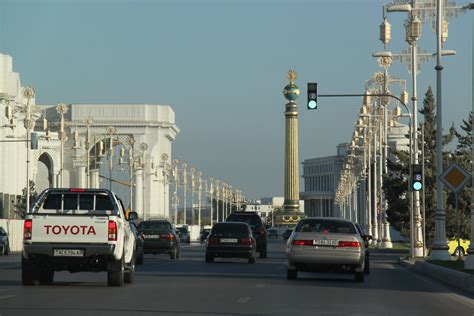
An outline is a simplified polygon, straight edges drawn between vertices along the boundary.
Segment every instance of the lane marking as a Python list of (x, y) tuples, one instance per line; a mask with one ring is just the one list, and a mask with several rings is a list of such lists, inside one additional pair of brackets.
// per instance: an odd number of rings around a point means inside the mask
[(0, 296), (0, 300), (9, 298), (16, 297), (16, 295), (7, 295), (3, 296)]
[(241, 304), (243, 304), (247, 303), (250, 299), (250, 297), (242, 297), (238, 299), (237, 302)]

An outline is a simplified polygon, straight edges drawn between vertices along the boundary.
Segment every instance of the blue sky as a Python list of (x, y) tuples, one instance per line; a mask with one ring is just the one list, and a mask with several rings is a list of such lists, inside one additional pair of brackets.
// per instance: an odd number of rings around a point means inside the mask
[[(177, 123), (181, 130), (173, 146), (174, 156), (196, 166), (207, 176), (216, 177), (242, 189), (246, 197), (283, 196), (284, 100), (281, 91), (287, 82), (286, 72), (293, 67), (299, 74), (297, 83), (303, 91), (299, 100), (300, 118), (300, 160), (335, 154), (337, 144), (350, 140), (361, 99), (320, 99), (318, 111), (306, 111), (306, 82), (318, 82), (319, 93), (358, 93), (363, 91), (365, 83), (379, 68), (371, 52), (385, 50), (378, 39), (378, 27), (382, 20), (382, 4), (387, 0), (269, 0), (145, 1), (1, 0), (0, 5), (0, 51), (14, 57), (14, 70), (20, 73), (23, 85), (33, 85), (37, 92), (37, 102), (41, 104), (72, 103), (154, 103), (171, 105), (176, 113)], [(472, 45), (474, 12), (470, 11), (449, 23), (449, 37), (445, 48), (457, 50), (457, 56), (443, 58), (443, 119), (445, 128), (453, 122), (458, 125), (472, 107)], [(393, 12), (388, 18), (392, 26), (392, 40), (386, 48), (395, 53), (407, 48), (402, 24), (407, 14)], [(418, 79), (418, 93), (421, 99), (428, 86), (435, 88), (436, 77), (433, 60), (424, 64)], [(434, 33), (425, 24), (419, 46), (433, 53), (436, 46)], [(405, 66), (395, 63), (390, 70), (390, 74), (411, 81)], [(468, 1), (457, 1), (462, 6)]]

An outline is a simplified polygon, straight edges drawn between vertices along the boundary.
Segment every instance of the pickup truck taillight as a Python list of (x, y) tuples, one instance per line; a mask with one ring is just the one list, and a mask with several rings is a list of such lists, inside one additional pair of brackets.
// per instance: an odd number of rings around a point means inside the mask
[(24, 221), (24, 240), (31, 240), (32, 234), (32, 221), (31, 219), (27, 219), (25, 220)]
[(115, 221), (111, 220), (109, 220), (108, 227), (108, 240), (111, 241), (117, 241), (117, 224)]

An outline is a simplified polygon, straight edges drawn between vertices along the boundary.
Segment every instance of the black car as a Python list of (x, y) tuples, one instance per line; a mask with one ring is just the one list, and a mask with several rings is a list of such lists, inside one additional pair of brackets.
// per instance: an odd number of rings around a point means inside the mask
[(144, 254), (151, 254), (168, 253), (171, 259), (177, 259), (180, 255), (180, 241), (175, 230), (170, 222), (166, 220), (148, 220), (140, 223), (138, 227), (139, 232), (143, 234), (144, 240)]
[(368, 235), (365, 234), (363, 230), (358, 223), (355, 223), (355, 225), (357, 229), (358, 232), (364, 241), (365, 247), (365, 257), (364, 272), (365, 274), (369, 274), (370, 272), (370, 259), (369, 242), (372, 238), (372, 236)]
[(8, 255), (10, 252), (10, 248), (8, 235), (6, 231), (1, 227), (0, 228), (0, 255)]
[(139, 232), (137, 227), (135, 223), (131, 222), (130, 221), (130, 226), (135, 236), (136, 242), (136, 250), (135, 248), (136, 259), (135, 263), (138, 265), (142, 265), (144, 262), (144, 239), (143, 234)]
[(268, 238), (278, 238), (278, 231), (275, 229), (270, 229), (266, 232), (268, 232)]
[(289, 238), (291, 235), (293, 231), (292, 229), (287, 229), (282, 235), (282, 236), (285, 240), (289, 239)]
[(260, 258), (267, 258), (267, 234), (262, 221), (259, 215), (255, 212), (247, 212), (236, 212), (232, 213), (227, 217), (226, 222), (243, 222), (248, 224), (251, 228), (255, 239), (257, 244), (257, 252), (259, 252)]
[(190, 244), (190, 233), (187, 226), (180, 226), (182, 227), (177, 227), (176, 231), (177, 231), (181, 242), (186, 242), (184, 243)]
[(200, 234), (200, 241), (201, 243), (204, 242), (207, 238), (211, 230), (212, 229), (205, 228), (203, 229), (202, 230)]
[(240, 222), (224, 222), (220, 223), (216, 223), (212, 228), (206, 242), (206, 248), (205, 261), (209, 263), (214, 261), (214, 258), (218, 257), (247, 258), (249, 263), (255, 263), (256, 257), (256, 242), (251, 229), (248, 224)]

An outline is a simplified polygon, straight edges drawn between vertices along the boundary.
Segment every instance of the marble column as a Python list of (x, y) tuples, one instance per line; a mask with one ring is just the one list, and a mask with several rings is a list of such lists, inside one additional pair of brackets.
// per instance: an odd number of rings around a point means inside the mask
[(132, 210), (138, 213), (139, 217), (141, 215), (142, 219), (145, 220), (146, 218), (146, 214), (144, 213), (143, 204), (143, 171), (140, 167), (135, 170), (135, 185), (133, 194), (134, 198), (134, 203), (133, 208)]
[(294, 213), (300, 211), (299, 198), (299, 171), (298, 148), (298, 117), (297, 104), (294, 102), (300, 94), (299, 88), (294, 83), (297, 77), (295, 70), (290, 70), (288, 73), (289, 84), (284, 88), (283, 93), (285, 97), (289, 102), (286, 104), (285, 117), (285, 163), (284, 186), (284, 203), (283, 208), (286, 213)]

